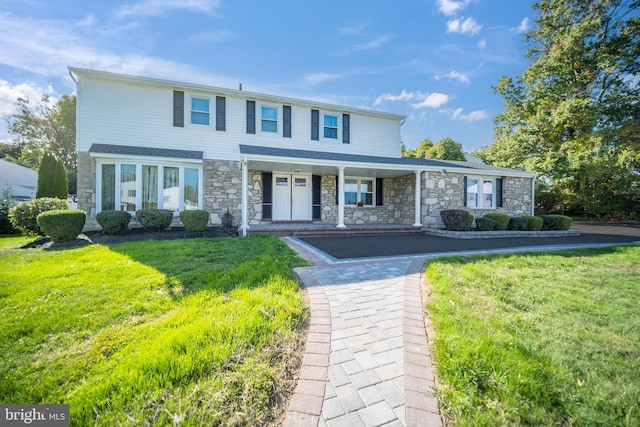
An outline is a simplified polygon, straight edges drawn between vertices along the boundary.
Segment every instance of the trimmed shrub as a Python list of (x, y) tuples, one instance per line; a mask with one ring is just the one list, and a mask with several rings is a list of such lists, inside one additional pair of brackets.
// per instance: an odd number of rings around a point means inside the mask
[(117, 235), (127, 230), (131, 217), (130, 213), (123, 211), (108, 210), (99, 212), (96, 216), (96, 219), (98, 223), (102, 228), (103, 233), (107, 235)]
[(13, 226), (19, 230), (24, 234), (43, 234), (37, 221), (37, 216), (44, 212), (54, 210), (68, 210), (67, 200), (46, 197), (23, 202), (10, 210), (9, 214), (9, 218)]
[(549, 214), (551, 215), (543, 215), (539, 216), (543, 219), (542, 231), (555, 230), (569, 230), (573, 219), (567, 216), (561, 215)]
[(55, 242), (60, 242), (73, 241), (81, 233), (86, 221), (86, 213), (81, 210), (50, 210), (42, 213), (38, 215), (37, 220), (43, 233), (50, 237)]
[(511, 217), (508, 224), (507, 229), (509, 230), (522, 231), (526, 231), (528, 228), (528, 222), (525, 218), (521, 217)]
[(509, 223), (510, 219), (509, 215), (502, 213), (486, 213), (482, 216), (485, 218), (489, 218), (495, 221), (496, 223), (496, 230), (503, 231), (501, 230), (506, 230)]
[(440, 212), (441, 217), (447, 230), (456, 231), (470, 231), (472, 223), (473, 223), (474, 217), (469, 211), (457, 209), (453, 209), (449, 210), (444, 210)]
[(209, 219), (209, 213), (204, 210), (184, 210), (179, 213), (180, 219), (184, 225), (187, 231), (206, 231)]
[(526, 220), (527, 222), (527, 226), (526, 230), (529, 231), (539, 231), (542, 229), (543, 223), (543, 219), (539, 217), (535, 216), (522, 216), (521, 218)]
[(146, 229), (150, 231), (161, 231), (167, 229), (171, 224), (173, 216), (173, 212), (171, 210), (159, 209), (144, 209), (136, 211), (136, 218), (142, 225)]
[(476, 230), (481, 231), (491, 231), (495, 230), (496, 224), (496, 222), (492, 219), (490, 218), (480, 217), (475, 219), (476, 226)]

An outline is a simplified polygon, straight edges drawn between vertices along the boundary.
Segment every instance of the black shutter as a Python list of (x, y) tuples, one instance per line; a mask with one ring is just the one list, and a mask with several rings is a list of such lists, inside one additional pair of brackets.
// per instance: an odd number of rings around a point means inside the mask
[(467, 207), (467, 176), (464, 176), (463, 181), (463, 206)]
[(246, 133), (251, 134), (256, 134), (255, 113), (255, 101), (246, 100)]
[(350, 115), (348, 114), (343, 114), (343, 143), (348, 144), (350, 143)]
[(339, 177), (340, 176), (336, 175), (336, 189), (335, 204), (338, 205), (339, 203), (339, 199), (338, 201), (339, 195)]
[(216, 96), (216, 130), (222, 131), (226, 131), (226, 97)]
[(321, 220), (321, 175), (312, 175), (312, 218), (315, 220)]
[(383, 178), (376, 178), (376, 206), (382, 206), (383, 204)]
[(262, 220), (272, 219), (272, 172), (262, 172), (262, 211)]
[(319, 140), (319, 110), (312, 109), (311, 112), (311, 140)]
[(184, 91), (173, 91), (173, 127), (184, 127)]
[(497, 178), (496, 181), (496, 207), (503, 207), (503, 178)]
[(283, 106), (283, 137), (287, 138), (291, 138), (291, 106), (285, 106), (287, 105)]

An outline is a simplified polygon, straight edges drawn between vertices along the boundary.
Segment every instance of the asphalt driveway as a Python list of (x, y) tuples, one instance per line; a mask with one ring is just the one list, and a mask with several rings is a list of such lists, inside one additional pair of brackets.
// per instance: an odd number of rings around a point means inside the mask
[(580, 224), (571, 228), (580, 229), (582, 235), (569, 237), (533, 237), (489, 239), (460, 239), (439, 237), (422, 234), (396, 234), (329, 236), (313, 237), (299, 237), (302, 241), (337, 259), (365, 258), (438, 253), (475, 251), (542, 246), (571, 246), (607, 244), (627, 244), (640, 241), (640, 227), (621, 225), (611, 226)]

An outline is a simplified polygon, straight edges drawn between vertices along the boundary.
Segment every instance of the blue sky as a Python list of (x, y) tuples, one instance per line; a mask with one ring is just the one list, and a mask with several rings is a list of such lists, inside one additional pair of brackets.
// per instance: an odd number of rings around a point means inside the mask
[[(284, 0), (120, 0), (101, 1), (51, 0), (3, 0), (0, 7), (0, 116), (15, 113), (15, 99), (20, 96), (36, 104), (43, 93), (54, 97), (75, 92), (75, 86), (68, 75), (67, 66), (72, 66), (197, 83), (236, 89), (241, 81), (245, 90), (404, 114), (408, 117), (402, 129), (403, 143), (412, 150), (426, 137), (436, 142), (448, 136), (461, 143), (467, 152), (492, 143), (493, 117), (503, 110), (503, 100), (491, 90), (502, 75), (517, 76), (527, 67), (526, 48), (523, 35), (536, 21), (530, 2), (521, 0), (327, 0), (320, 2)], [(0, 121), (0, 140), (7, 141), (6, 120)]]

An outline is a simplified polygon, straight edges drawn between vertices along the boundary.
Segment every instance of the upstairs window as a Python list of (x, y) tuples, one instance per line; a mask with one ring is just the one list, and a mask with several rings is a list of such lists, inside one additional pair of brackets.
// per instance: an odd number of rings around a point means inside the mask
[(324, 138), (337, 139), (338, 137), (338, 116), (325, 114), (324, 117)]
[(210, 104), (209, 99), (192, 97), (191, 100), (191, 123), (201, 125), (210, 125)]
[(261, 106), (261, 130), (264, 132), (270, 132), (277, 133), (278, 129), (277, 126), (278, 118), (277, 120), (278, 113), (278, 109), (275, 107), (271, 107)]

